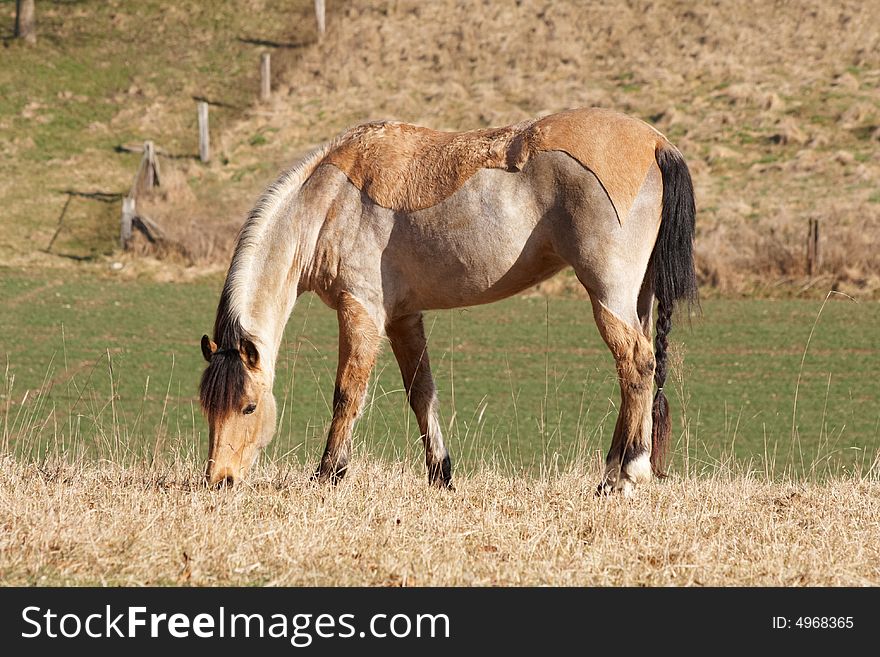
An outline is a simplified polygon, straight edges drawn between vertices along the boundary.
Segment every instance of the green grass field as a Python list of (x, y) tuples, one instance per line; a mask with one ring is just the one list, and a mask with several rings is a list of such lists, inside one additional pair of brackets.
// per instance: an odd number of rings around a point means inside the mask
[[(17, 452), (36, 455), (60, 447), (104, 457), (150, 458), (192, 448), (206, 451), (206, 425), (198, 409), (197, 386), (203, 363), (197, 342), (211, 328), (221, 280), (213, 277), (194, 283), (161, 283), (67, 270), (18, 272), (0, 269), (0, 352), (7, 360), (2, 406), (4, 434)], [(678, 317), (673, 333), (677, 355), (669, 384), (676, 439), (672, 468), (714, 466), (732, 454), (758, 468), (810, 477), (871, 464), (880, 445), (880, 408), (877, 382), (880, 377), (880, 303), (856, 302), (835, 295), (826, 303), (804, 300), (707, 300), (688, 328), (687, 318)], [(447, 440), (458, 467), (470, 472), (488, 459), (531, 471), (556, 468), (580, 454), (605, 453), (616, 416), (618, 396), (612, 358), (599, 338), (587, 302), (576, 298), (517, 297), (494, 305), (428, 314), (426, 323)], [(296, 306), (281, 353), (275, 390), (279, 404), (280, 430), (268, 451), (270, 458), (315, 463), (325, 440), (336, 362), (336, 315), (308, 294)], [(367, 410), (356, 430), (357, 448), (384, 457), (421, 461), (421, 446), (389, 348), (380, 359)]]

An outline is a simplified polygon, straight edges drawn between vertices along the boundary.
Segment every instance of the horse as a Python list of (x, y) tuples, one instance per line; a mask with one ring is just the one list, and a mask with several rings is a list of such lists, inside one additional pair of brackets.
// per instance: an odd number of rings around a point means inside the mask
[[(219, 300), (212, 338), (203, 335), (200, 348), (208, 364), (200, 381), (200, 403), (209, 424), (208, 486), (230, 485), (242, 480), (277, 428), (273, 381), (283, 330), (299, 295), (311, 291), (337, 313), (339, 333), (338, 359), (329, 436), (313, 479), (337, 484), (348, 469), (353, 429), (364, 405), (370, 375), (383, 341), (390, 342), (424, 446), (428, 483), (441, 488), (452, 488), (452, 466), (438, 419), (438, 398), (428, 355), (422, 312), (490, 303), (514, 295), (570, 267), (590, 298), (594, 320), (616, 363), (622, 401), (597, 493), (631, 495), (637, 487), (662, 474), (671, 425), (663, 388), (667, 374), (667, 343), (675, 304), (698, 301), (693, 255), (696, 210), (691, 176), (683, 155), (660, 132), (641, 120), (604, 108), (577, 108), (504, 127), (447, 133), (401, 122), (383, 121), (356, 125), (320, 147), (270, 185), (248, 215), (240, 231)], [(656, 337), (651, 345), (653, 300), (657, 301)]]

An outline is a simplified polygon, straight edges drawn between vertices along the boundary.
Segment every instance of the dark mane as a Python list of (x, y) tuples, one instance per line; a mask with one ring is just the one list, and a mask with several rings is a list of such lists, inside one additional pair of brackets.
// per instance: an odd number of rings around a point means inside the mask
[(240, 319), (231, 306), (231, 291), (230, 280), (228, 277), (220, 298), (214, 329), (214, 338), (217, 348), (201, 378), (200, 387), (200, 403), (210, 422), (223, 418), (240, 407), (244, 393), (246, 380), (244, 363), (241, 357), (239, 348), (242, 338), (249, 337), (241, 325)]
[[(234, 274), (238, 258), (239, 246), (221, 293), (214, 325), (214, 339), (219, 350), (233, 350), (238, 354), (241, 338), (251, 338), (241, 325), (239, 314), (232, 306), (232, 293)], [(238, 241), (243, 241), (244, 235)]]

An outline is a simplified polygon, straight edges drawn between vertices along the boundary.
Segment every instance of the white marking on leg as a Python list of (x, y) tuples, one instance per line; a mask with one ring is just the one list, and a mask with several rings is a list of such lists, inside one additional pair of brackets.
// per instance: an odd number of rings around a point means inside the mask
[(648, 483), (651, 479), (652, 473), (650, 462), (650, 456), (648, 452), (643, 452), (624, 465), (623, 470), (624, 478), (629, 480), (636, 484)]

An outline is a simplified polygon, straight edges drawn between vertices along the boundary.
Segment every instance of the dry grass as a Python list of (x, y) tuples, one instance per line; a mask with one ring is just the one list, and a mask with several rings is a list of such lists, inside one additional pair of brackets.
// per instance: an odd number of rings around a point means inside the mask
[(715, 471), (654, 483), (633, 500), (594, 497), (599, 464), (580, 464), (567, 471), (532, 479), (503, 476), (488, 463), (474, 476), (458, 476), (454, 493), (431, 490), (409, 465), (383, 463), (369, 458), (359, 458), (347, 480), (336, 489), (310, 484), (307, 469), (262, 465), (251, 484), (228, 491), (208, 491), (201, 486), (197, 460), (189, 457), (163, 467), (124, 466), (111, 462), (27, 462), (6, 457), (0, 468), (0, 580), (5, 585), (95, 584), (114, 585), (358, 585), (381, 586), (464, 585), (732, 585), (831, 586), (880, 584), (880, 484), (875, 473), (819, 483), (774, 483), (752, 472)]

